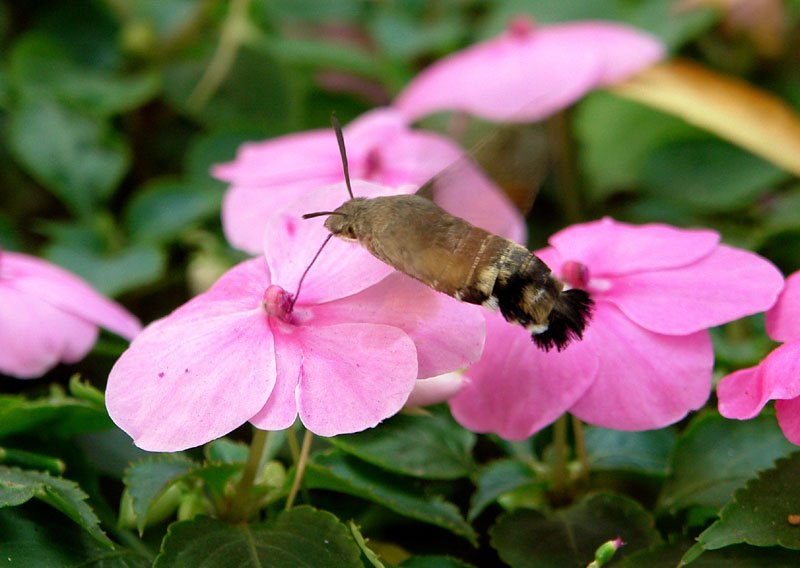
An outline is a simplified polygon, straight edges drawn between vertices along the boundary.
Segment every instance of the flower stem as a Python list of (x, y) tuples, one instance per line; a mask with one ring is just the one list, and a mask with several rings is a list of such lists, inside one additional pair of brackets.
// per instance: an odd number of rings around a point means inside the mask
[(569, 223), (576, 223), (582, 220), (582, 208), (581, 197), (578, 186), (577, 170), (573, 144), (570, 128), (571, 123), (568, 111), (562, 111), (551, 117), (547, 123), (556, 149), (554, 173), (563, 209), (566, 219)]
[(298, 461), (296, 463), (296, 468), (295, 477), (287, 499), (285, 509), (288, 510), (292, 507), (301, 483), (306, 465), (308, 460), (313, 433), (306, 429)]
[(250, 503), (251, 491), (253, 487), (256, 476), (260, 467), (268, 436), (268, 431), (259, 429), (254, 429), (254, 433), (250, 446), (248, 459), (232, 500), (229, 515), (232, 520), (243, 521), (249, 517), (252, 511), (250, 507)]
[(575, 451), (581, 467), (580, 466), (579, 480), (584, 481), (588, 481), (590, 470), (589, 460), (586, 447), (582, 421), (573, 415), (571, 415), (572, 426), (575, 443)]
[(567, 465), (567, 455), (568, 451), (567, 442), (567, 415), (565, 414), (558, 418), (553, 427), (553, 464), (551, 474), (551, 492), (555, 500), (559, 501), (563, 500), (565, 496), (568, 478)]

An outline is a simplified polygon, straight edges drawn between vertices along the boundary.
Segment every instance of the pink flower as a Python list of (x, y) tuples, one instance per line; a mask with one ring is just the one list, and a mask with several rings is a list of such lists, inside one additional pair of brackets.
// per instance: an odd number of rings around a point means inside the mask
[(137, 319), (116, 303), (104, 297), (78, 277), (44, 260), (18, 253), (0, 251), (0, 372), (20, 378), (39, 377), (60, 362), (72, 363), (81, 359), (90, 351), (98, 336), (99, 325), (127, 339), (131, 339), (142, 329)]
[[(222, 216), (224, 233), (233, 246), (254, 254), (261, 253), (264, 227), (271, 216), (305, 193), (343, 180), (342, 163), (333, 129), (324, 129), (243, 145), (234, 162), (217, 166), (213, 172), (215, 176), (232, 184), (224, 198)], [(397, 192), (411, 193), (434, 175), (463, 156), (463, 151), (446, 137), (432, 132), (410, 129), (396, 111), (386, 108), (368, 112), (343, 129), (351, 177), (375, 182), (397, 188)], [(465, 159), (459, 166), (442, 204), (453, 214), (463, 217), (492, 232), (520, 241), (525, 239), (524, 221), (502, 193), (477, 167)], [(347, 195), (344, 191), (338, 198), (343, 202)]]
[[(164, 318), (147, 326), (112, 368), (105, 397), (111, 418), (145, 450), (172, 451), (195, 446), (223, 435), (248, 421), (257, 427), (270, 430), (289, 428), (298, 415), (308, 429), (324, 437), (358, 431), (375, 425), (401, 409), (419, 378), (434, 376), (466, 366), (479, 357), (483, 343), (483, 324), (479, 309), (437, 293), (388, 267), (357, 245), (332, 238), (309, 271), (296, 298), (299, 280), (328, 233), (321, 218), (302, 221), (301, 214), (338, 205), (345, 190), (343, 184), (308, 194), (271, 219), (265, 234), (266, 258), (245, 261), (222, 276), (213, 287)], [(389, 189), (364, 182), (354, 182), (353, 189), (360, 195), (370, 197), (387, 193)]]
[(786, 279), (785, 287), (775, 306), (767, 313), (766, 320), (767, 333), (772, 339), (786, 342), (773, 351), (756, 367), (737, 371), (722, 379), (717, 386), (719, 412), (727, 418), (748, 419), (758, 415), (769, 400), (774, 399), (778, 421), (787, 439), (800, 446), (800, 272), (796, 272)]
[(572, 104), (589, 91), (618, 82), (663, 58), (666, 50), (659, 40), (647, 34), (617, 23), (594, 21), (538, 26), (527, 19), (519, 18), (512, 21), (507, 32), (496, 38), (477, 44), (438, 61), (419, 74), (398, 96), (393, 104), (411, 122), (425, 115), (444, 110), (467, 112), (490, 120), (530, 122), (540, 120)]
[(467, 385), (450, 403), (455, 417), (465, 426), (480, 432), (493, 431), (508, 439), (522, 439), (545, 426), (567, 410), (586, 422), (615, 429), (636, 430), (664, 427), (704, 404), (710, 392), (714, 353), (706, 328), (766, 309), (773, 304), (782, 286), (782, 275), (772, 264), (755, 254), (719, 244), (719, 234), (709, 230), (685, 230), (657, 224), (634, 226), (607, 219), (570, 227), (551, 237), (549, 247), (536, 254), (570, 285), (588, 290), (595, 303), (595, 311), (582, 339), (561, 352), (540, 353), (514, 326), (503, 326), (499, 317), (487, 317), (486, 349), (481, 360), (467, 371)]

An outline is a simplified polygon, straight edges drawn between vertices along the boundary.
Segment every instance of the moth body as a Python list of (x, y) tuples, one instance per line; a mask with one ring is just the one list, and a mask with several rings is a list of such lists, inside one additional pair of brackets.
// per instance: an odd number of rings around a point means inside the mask
[(383, 197), (350, 199), (329, 215), (324, 224), (334, 236), (359, 243), (381, 261), (439, 291), (465, 302), (499, 308), (506, 320), (523, 325), (529, 330), (535, 343), (546, 351), (554, 346), (560, 350), (576, 337), (580, 339), (593, 304), (585, 291), (576, 289), (564, 290), (564, 283), (554, 277), (549, 267), (525, 247), (476, 227), (464, 220), (449, 214), (432, 201), (419, 195), (400, 195)]

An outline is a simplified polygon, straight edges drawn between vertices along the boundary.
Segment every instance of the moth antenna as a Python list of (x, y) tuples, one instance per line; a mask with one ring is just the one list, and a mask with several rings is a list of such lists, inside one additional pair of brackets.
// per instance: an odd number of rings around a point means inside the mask
[(332, 113), (331, 120), (336, 136), (340, 151), (342, 162), (344, 175), (347, 189), (351, 199), (354, 198), (351, 186), (348, 163), (341, 125), (336, 117), (335, 113)]
[(335, 215), (346, 216), (343, 213), (334, 211), (322, 211), (318, 212), (314, 212), (302, 215), (302, 219), (307, 219), (327, 215)]
[(302, 275), (298, 283), (297, 289), (290, 303), (290, 307), (289, 311), (292, 310), (298, 297), (304, 280), (311, 267), (317, 259), (322, 251), (329, 241), (334, 234), (329, 234), (318, 250), (305, 270)]

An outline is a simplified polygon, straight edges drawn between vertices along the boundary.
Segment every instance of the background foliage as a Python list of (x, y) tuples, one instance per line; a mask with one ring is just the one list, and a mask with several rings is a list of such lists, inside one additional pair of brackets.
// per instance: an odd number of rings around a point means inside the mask
[[(246, 430), (186, 454), (155, 457), (137, 450), (106, 416), (101, 393), (109, 369), (126, 344), (105, 334), (89, 358), (75, 365), (59, 367), (39, 381), (0, 380), (0, 557), (17, 566), (298, 566), (297, 553), (310, 566), (399, 566), (419, 568), (509, 565), (517, 567), (586, 566), (601, 542), (620, 536), (627, 544), (613, 560), (615, 567), (674, 566), (683, 558), (694, 566), (797, 566), (800, 562), (800, 528), (789, 522), (770, 525), (761, 514), (774, 511), (783, 520), (800, 513), (800, 462), (769, 412), (747, 423), (720, 419), (713, 404), (673, 428), (631, 434), (589, 427), (585, 446), (592, 469), (554, 486), (539, 475), (550, 459), (551, 429), (519, 444), (466, 432), (440, 407), (429, 416), (397, 416), (375, 431), (316, 442), (300, 500), (311, 503), (281, 512), (293, 473), (280, 433), (272, 438), (254, 491), (264, 510), (257, 520), (235, 524), (195, 513), (224, 510), (248, 456)], [(40, 255), (80, 275), (148, 322), (173, 310), (243, 256), (225, 245), (218, 216), (225, 185), (209, 177), (209, 166), (232, 159), (239, 143), (328, 125), (332, 109), (345, 121), (392, 98), (424, 65), (456, 49), (498, 33), (512, 14), (526, 11), (543, 23), (589, 18), (621, 20), (659, 36), (674, 53), (747, 82), (800, 110), (800, 1), (757, 2), (761, 11), (742, 27), (731, 24), (736, 2), (641, 0), (543, 2), (516, 0), (437, 2), (146, 0), (0, 1), (0, 248)], [(788, 274), (800, 268), (800, 185), (795, 174), (681, 119), (608, 92), (596, 92), (578, 103), (569, 115), (575, 191), (568, 194), (557, 172), (547, 178), (530, 219), (534, 249), (564, 224), (608, 215), (630, 222), (657, 221), (718, 229), (726, 242), (762, 253)], [(713, 330), (718, 376), (759, 361), (773, 346), (763, 333), (763, 317), (753, 317)]]

